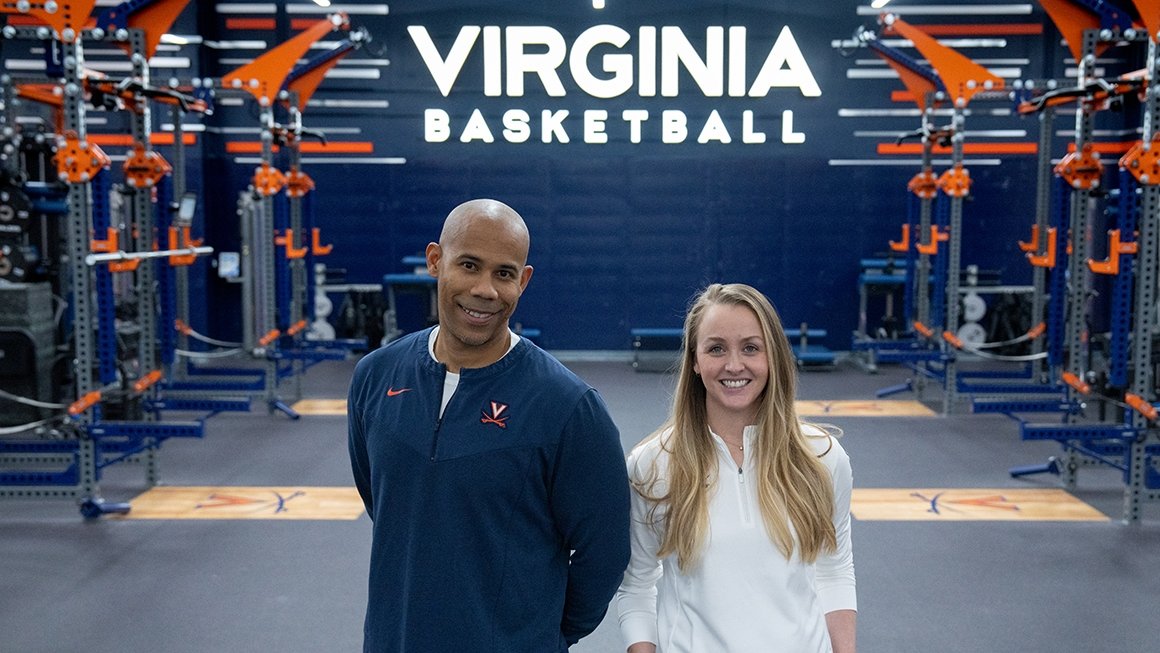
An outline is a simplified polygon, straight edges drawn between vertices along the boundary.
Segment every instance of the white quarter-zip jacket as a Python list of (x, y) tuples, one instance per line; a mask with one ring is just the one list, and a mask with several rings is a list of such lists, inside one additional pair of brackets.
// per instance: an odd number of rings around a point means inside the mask
[[(822, 553), (815, 564), (804, 563), (796, 552), (788, 562), (767, 535), (758, 503), (751, 455), (755, 426), (744, 429), (744, 462), (739, 469), (721, 438), (713, 434), (718, 452), (718, 476), (709, 508), (710, 533), (699, 564), (685, 574), (679, 570), (675, 554), (658, 561), (659, 537), (647, 518), (650, 505), (637, 491), (632, 493), (632, 557), (615, 601), (626, 646), (643, 640), (657, 643), (658, 653), (824, 653), (832, 650), (824, 615), (835, 610), (856, 610), (855, 578), (850, 533), (851, 468), (848, 456), (837, 441), (814, 427), (804, 426), (808, 438), (831, 475), (834, 491), (834, 521), (838, 546), (833, 554)], [(646, 480), (655, 460), (662, 481), (653, 489), (658, 495), (667, 491), (666, 479), (668, 455), (661, 446), (669, 433), (638, 446), (628, 457), (628, 473), (635, 483)]]

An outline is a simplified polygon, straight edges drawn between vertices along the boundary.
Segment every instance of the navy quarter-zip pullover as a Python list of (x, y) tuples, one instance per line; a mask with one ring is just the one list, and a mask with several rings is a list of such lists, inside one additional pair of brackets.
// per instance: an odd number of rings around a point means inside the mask
[(348, 402), (350, 456), (355, 482), (373, 522), (368, 604), (364, 629), (364, 653), (560, 653), (598, 626), (623, 576), (629, 557), (629, 492), (619, 435), (599, 394), (532, 342), (522, 338), (501, 360), (483, 369), (462, 369), (459, 384), (441, 418), (439, 413), (446, 368), (428, 353), (430, 328), (404, 337), (364, 357), (356, 367)]

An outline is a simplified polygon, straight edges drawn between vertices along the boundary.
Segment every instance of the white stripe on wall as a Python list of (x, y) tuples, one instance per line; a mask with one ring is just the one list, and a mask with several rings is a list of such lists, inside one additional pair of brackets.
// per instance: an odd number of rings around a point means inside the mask
[[(922, 168), (922, 159), (831, 159), (826, 162), (830, 166), (892, 166)], [(964, 166), (996, 166), (1002, 163), (1001, 159), (980, 159), (965, 158), (963, 162)], [(953, 165), (953, 159), (934, 159), (931, 164), (937, 167)]]
[(389, 102), (386, 100), (351, 100), (329, 99), (313, 99), (308, 102), (308, 106), (335, 108), (353, 108), (376, 109), (384, 109), (389, 107)]
[[(1032, 4), (1007, 4), (973, 5), (953, 4), (949, 5), (938, 5), (890, 6), (888, 12), (900, 15), (1030, 15), (1032, 11)], [(858, 6), (856, 15), (865, 16), (876, 16), (884, 12), (880, 9), (874, 9), (868, 6)]]
[(337, 12), (344, 12), (350, 15), (388, 15), (389, 11), (387, 4), (375, 5), (342, 5), (338, 4), (327, 7), (322, 7), (310, 2), (310, 4), (287, 4), (286, 9), (287, 13), (292, 15), (319, 14), (329, 14)]
[[(849, 79), (883, 79), (898, 78), (898, 73), (892, 68), (885, 69), (848, 69), (845, 76)], [(989, 72), (997, 76), (1009, 79), (1017, 79), (1021, 78), (1023, 72), (1021, 68), (988, 68)]]
[[(406, 159), (402, 157), (349, 157), (345, 158), (331, 157), (302, 157), (300, 160), (302, 164), (359, 164), (382, 165), (402, 165), (407, 163)], [(240, 165), (256, 165), (262, 162), (261, 157), (235, 157), (234, 162)]]
[[(965, 130), (964, 135), (967, 140), (978, 137), (999, 138), (1022, 138), (1028, 135), (1026, 130)], [(854, 137), (867, 138), (896, 138), (902, 134), (897, 131), (867, 130), (854, 130)]]
[(277, 7), (276, 3), (223, 3), (215, 5), (215, 11), (220, 14), (275, 14)]

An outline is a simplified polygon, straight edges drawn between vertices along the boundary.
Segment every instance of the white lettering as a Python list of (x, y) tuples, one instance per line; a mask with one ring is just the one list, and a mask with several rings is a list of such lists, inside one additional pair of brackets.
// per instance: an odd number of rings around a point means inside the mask
[[(482, 41), (482, 84), (485, 97), (524, 97), (526, 76), (535, 74), (548, 96), (563, 97), (568, 93), (559, 75), (566, 59), (573, 83), (589, 97), (607, 99), (630, 93), (635, 83), (639, 97), (655, 97), (658, 93), (665, 97), (679, 97), (682, 78), (691, 79), (705, 97), (766, 97), (772, 89), (797, 89), (804, 97), (819, 97), (822, 92), (789, 26), (783, 26), (752, 82), (748, 83), (748, 44), (746, 26), (706, 26), (703, 51), (698, 50), (679, 26), (639, 26), (635, 45), (631, 33), (615, 25), (601, 24), (586, 29), (569, 45), (559, 31), (550, 26), (462, 26), (444, 56), (424, 25), (413, 25), (406, 28), (441, 95), (450, 95), (478, 41)], [(590, 61), (595, 54), (601, 61)]]
[(593, 47), (601, 43), (606, 43), (622, 48), (631, 38), (628, 32), (618, 27), (607, 25), (600, 25), (588, 29), (577, 38), (569, 57), (569, 64), (573, 79), (582, 90), (591, 96), (599, 98), (611, 98), (624, 94), (633, 86), (633, 69), (632, 54), (605, 54), (602, 59), (602, 70), (613, 75), (611, 79), (600, 79), (592, 75), (587, 60)]
[(520, 109), (513, 109), (505, 112), (503, 117), (504, 131), (502, 132), (505, 140), (511, 143), (523, 143), (529, 140), (531, 133), (530, 124), (530, 116), (527, 111)]
[(754, 115), (752, 110), (744, 110), (742, 118), (742, 142), (748, 144), (761, 144), (766, 142), (766, 134), (763, 132), (754, 132)]
[(424, 121), (425, 125), (425, 141), (438, 143), (447, 141), (450, 137), (450, 119), (449, 115), (445, 110), (439, 109), (426, 109), (424, 113), (425, 117)]
[(446, 58), (440, 56), (425, 27), (421, 26), (409, 26), (408, 31), (420, 55), (431, 74), (437, 86), (444, 97), (448, 96), (480, 32), (480, 26), (463, 26)]
[(568, 143), (569, 139), (568, 135), (563, 126), (563, 121), (569, 114), (569, 110), (559, 110), (554, 112), (544, 109), (541, 114), (541, 139), (543, 143), (551, 143), (553, 140), (553, 136), (562, 143)]
[(645, 26), (640, 28), (638, 40), (638, 77), (639, 81), (638, 94), (642, 97), (656, 97), (656, 86), (657, 66), (656, 59), (657, 37), (655, 27)]
[(679, 95), (679, 77), (678, 62), (683, 65), (706, 97), (720, 97), (723, 93), (724, 29), (718, 26), (711, 26), (706, 29), (706, 57), (703, 61), (679, 27), (666, 26), (662, 28), (661, 95), (667, 97), (675, 97)]
[(498, 97), (502, 95), (501, 63), (501, 29), (497, 26), (484, 26), (483, 31), (484, 63), (484, 94), (489, 97)]
[(494, 143), (494, 138), (480, 110), (478, 108), (473, 111), (460, 137), (461, 142), (466, 143), (476, 140), (481, 140), (487, 143)]
[(626, 110), (622, 112), (622, 119), (630, 124), (630, 143), (641, 143), (641, 124), (648, 119), (650, 113), (646, 110)]
[(608, 112), (605, 110), (586, 110), (584, 113), (584, 142), (603, 144), (608, 142), (608, 136), (605, 132), (605, 123), (608, 117)]
[(742, 26), (729, 27), (728, 92), (729, 97), (744, 97), (746, 93), (746, 73), (747, 51), (746, 28)]
[(793, 123), (793, 112), (790, 110), (784, 110), (782, 116), (782, 142), (789, 144), (799, 144), (805, 142), (805, 133), (794, 132)]
[[(784, 26), (755, 80), (749, 91), (749, 97), (765, 97), (770, 89), (780, 87), (790, 88), (797, 87), (805, 97), (817, 97), (821, 95), (821, 91), (813, 75), (788, 26)], [(782, 68), (788, 66), (787, 70)]]
[[(642, 109), (623, 110), (620, 115), (621, 122), (608, 125), (609, 111), (605, 109), (585, 109), (575, 120), (574, 129), (581, 130), (583, 144), (607, 144), (614, 138), (624, 138), (626, 127), (628, 143), (640, 144), (649, 126), (650, 111)], [(524, 109), (508, 109), (499, 118), (502, 124), (501, 136), (506, 142), (518, 144), (530, 142), (533, 129), (539, 128), (541, 143), (570, 143), (569, 124), (572, 114), (568, 109), (544, 109), (540, 111), (538, 127), (532, 125), (532, 115)], [(740, 126), (740, 142), (746, 144), (762, 144), (767, 142), (766, 132), (759, 130), (754, 110), (743, 110), (739, 114), (723, 114), (714, 108), (701, 123), (695, 142), (702, 144), (718, 143), (729, 144), (734, 142), (733, 135)], [(492, 130), (501, 126), (490, 124), (482, 109), (476, 107), (464, 123), (452, 125), (448, 111), (432, 108), (424, 112), (426, 142), (436, 143), (448, 142), (453, 129), (459, 132), (459, 141), (465, 143), (481, 142), (492, 143), (496, 140)], [(647, 134), (655, 139), (658, 134), (662, 143), (677, 144), (690, 142), (690, 117), (682, 110), (662, 110), (660, 121)], [(781, 142), (787, 144), (803, 144), (807, 134), (795, 130), (793, 111), (787, 109), (781, 113)]]
[(697, 139), (699, 143), (704, 144), (712, 140), (727, 144), (731, 142), (731, 137), (726, 127), (717, 110), (713, 110), (710, 115)]
[[(510, 26), (505, 29), (507, 66), (507, 94), (511, 97), (522, 97), (524, 93), (524, 73), (534, 73), (538, 76), (548, 95), (554, 97), (566, 96), (566, 92), (556, 70), (563, 62), (566, 56), (567, 46), (561, 34), (551, 27), (535, 26)], [(530, 53), (525, 50), (530, 45), (547, 46), (547, 51), (539, 53)]]
[(662, 142), (667, 144), (674, 143), (683, 143), (687, 137), (688, 132), (687, 127), (687, 120), (683, 111), (677, 110), (665, 110), (662, 114), (663, 129), (662, 130)]

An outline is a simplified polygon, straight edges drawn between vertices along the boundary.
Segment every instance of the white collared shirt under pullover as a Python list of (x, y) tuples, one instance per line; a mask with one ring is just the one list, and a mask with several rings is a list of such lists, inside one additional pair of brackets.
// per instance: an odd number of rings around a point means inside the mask
[[(855, 578), (850, 533), (851, 468), (848, 456), (837, 441), (811, 426), (804, 427), (808, 438), (832, 478), (834, 491), (834, 522), (838, 547), (834, 553), (821, 553), (814, 564), (804, 563), (796, 552), (788, 561), (768, 537), (758, 504), (751, 452), (755, 427), (744, 429), (744, 461), (740, 470), (722, 440), (714, 434), (719, 464), (716, 487), (709, 506), (710, 533), (699, 564), (689, 571), (680, 572), (675, 554), (658, 561), (659, 537), (648, 521), (649, 504), (637, 491), (632, 493), (631, 561), (615, 600), (626, 645), (642, 641), (656, 642), (659, 653), (824, 653), (832, 650), (824, 615), (834, 610), (856, 610)], [(628, 473), (634, 484), (646, 480), (656, 460), (661, 480), (652, 493), (664, 494), (668, 457), (661, 444), (670, 434), (666, 433), (635, 448), (628, 458)]]

